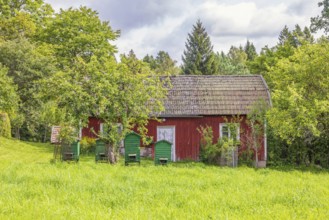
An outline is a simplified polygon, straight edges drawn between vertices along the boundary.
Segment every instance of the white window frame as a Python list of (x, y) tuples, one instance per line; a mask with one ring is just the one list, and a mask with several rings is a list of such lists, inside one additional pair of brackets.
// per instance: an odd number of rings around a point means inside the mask
[[(100, 124), (99, 131), (100, 134), (103, 134), (104, 130), (104, 126), (103, 128), (104, 124), (104, 123), (101, 122)], [(118, 128), (122, 129), (121, 130), (122, 132), (123, 128), (123, 125), (121, 123), (117, 123)]]
[(103, 129), (103, 124), (105, 123), (100, 123), (99, 132), (101, 134), (103, 134), (104, 130)]
[[(118, 128), (120, 128), (122, 134), (123, 128), (123, 127), (122, 123), (117, 123)], [(118, 147), (123, 148), (124, 146), (124, 140), (123, 138), (120, 142), (120, 146)]]
[[(232, 123), (220, 123), (219, 126), (219, 132), (220, 138), (223, 138), (223, 128), (224, 126), (228, 126), (228, 124), (234, 124)], [(239, 125), (238, 127), (237, 125), (237, 139), (239, 142), (240, 138), (240, 123), (233, 123)], [(228, 137), (230, 140), (231, 136), (231, 132), (229, 128), (228, 130)]]

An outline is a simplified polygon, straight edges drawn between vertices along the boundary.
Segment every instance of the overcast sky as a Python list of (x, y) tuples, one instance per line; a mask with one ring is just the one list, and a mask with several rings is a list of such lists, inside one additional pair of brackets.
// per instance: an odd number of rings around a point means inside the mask
[(223, 51), (227, 52), (231, 45), (237, 46), (244, 45), (248, 38), (254, 44), (259, 52), (264, 45), (273, 46), (277, 43), (278, 35), (286, 24), (292, 30), (297, 23), (302, 27), (310, 25), (310, 18), (320, 14), (321, 8), (316, 4), (321, 0), (81, 0), (77, 1), (73, 0), (46, 0), (46, 2), (51, 4), (55, 9), (72, 7), (87, 6), (99, 12), (99, 15), (102, 20), (110, 21), (111, 27), (116, 30), (121, 30), (121, 37), (114, 43), (118, 46), (119, 53), (128, 53), (130, 49), (133, 49), (138, 58), (142, 58), (147, 54), (156, 55), (158, 51), (163, 50), (169, 53), (171, 57), (181, 63), (181, 57), (185, 48), (185, 43), (187, 38), (187, 34), (191, 32), (193, 26), (199, 18), (205, 27), (211, 39), (215, 51)]

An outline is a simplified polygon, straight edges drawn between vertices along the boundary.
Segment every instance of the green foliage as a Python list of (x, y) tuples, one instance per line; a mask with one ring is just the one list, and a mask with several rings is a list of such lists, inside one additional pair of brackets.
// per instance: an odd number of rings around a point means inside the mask
[(283, 59), (279, 61), (277, 65), (272, 71), (272, 80), (275, 86), (275, 90), (272, 94), (274, 105), (275, 106), (271, 111), (271, 123), (274, 128), (279, 128), (278, 132), (283, 139), (292, 140), (297, 137), (304, 137), (309, 131), (312, 135), (319, 136), (320, 132), (317, 126), (323, 115), (328, 114), (329, 80), (329, 74), (326, 60), (327, 60), (329, 45), (328, 43), (322, 43), (320, 44), (303, 46), (292, 56), (288, 59)]
[(6, 112), (12, 115), (15, 113), (18, 107), (18, 101), (19, 99), (16, 92), (16, 87), (13, 83), (13, 81), (7, 74), (8, 69), (3, 67), (0, 63), (0, 112)]
[(37, 118), (39, 123), (43, 128), (44, 132), (43, 137), (43, 142), (45, 142), (49, 140), (51, 135), (47, 136), (50, 132), (50, 130), (53, 125), (57, 125), (65, 121), (65, 116), (66, 112), (62, 109), (58, 108), (57, 103), (54, 101), (48, 101), (44, 103), (41, 103), (39, 110), (35, 112), (36, 118)]
[[(31, 140), (47, 140), (51, 125), (75, 119), (73, 127), (78, 127), (79, 121), (85, 122), (86, 115), (92, 114), (92, 110), (86, 109), (92, 105), (87, 97), (94, 93), (89, 88), (85, 88), (90, 94), (77, 92), (80, 96), (78, 106), (62, 105), (62, 100), (71, 95), (76, 95), (75, 84), (67, 85), (74, 80), (74, 74), (84, 75), (81, 63), (91, 63), (91, 57), (97, 57), (97, 62), (102, 66), (105, 59), (107, 63), (115, 62), (113, 56), (117, 49), (109, 41), (115, 40), (119, 36), (119, 31), (113, 31), (107, 22), (102, 22), (99, 18), (97, 12), (85, 7), (63, 10), (55, 14), (50, 5), (45, 4), (43, 0), (3, 0), (0, 5), (0, 63), (8, 69), (8, 76), (12, 78), (14, 83), (18, 88), (18, 95), (21, 102), (17, 114), (12, 116), (15, 136)], [(72, 75), (71, 81), (59, 80), (65, 84), (60, 93), (50, 94), (44, 91), (54, 91), (58, 85), (51, 89), (52, 82), (47, 83), (48, 78), (55, 81), (55, 77), (59, 78), (64, 75)], [(84, 98), (89, 105), (83, 105)], [(102, 77), (98, 76), (98, 84)], [(65, 93), (64, 97), (56, 99)], [(58, 72), (59, 68), (63, 72)], [(69, 94), (67, 89), (71, 89)]]
[(217, 145), (213, 143), (213, 131), (211, 127), (210, 126), (206, 126), (206, 127), (201, 126), (198, 128), (198, 132), (201, 134), (200, 153), (200, 160), (203, 162), (209, 163), (213, 163), (217, 161), (217, 160), (220, 156), (221, 151), (220, 150), (217, 146)]
[(81, 58), (87, 63), (93, 56), (107, 58), (113, 56), (116, 51), (116, 47), (108, 42), (115, 40), (119, 35), (119, 31), (113, 31), (109, 25), (109, 22), (102, 22), (98, 16), (98, 13), (86, 7), (81, 7), (77, 9), (70, 8), (66, 10), (61, 9), (59, 13), (56, 13), (54, 17), (46, 23), (44, 28), (40, 32), (37, 38), (38, 41), (45, 42), (53, 46), (56, 55), (57, 61), (62, 69), (65, 67), (73, 67), (76, 58)]
[(219, 53), (216, 54), (216, 57), (218, 65), (218, 74), (223, 75), (241, 75), (250, 74), (249, 70), (247, 66), (247, 55), (243, 49), (241, 47), (239, 48), (232, 46), (231, 47), (227, 55), (223, 52)]
[[(57, 13), (42, 0), (0, 0), (0, 112), (8, 112), (15, 137), (27, 140), (48, 141), (50, 126), (54, 124), (63, 124), (76, 129), (81, 126), (85, 126), (89, 116), (94, 116), (103, 120), (108, 130), (107, 137), (99, 135), (115, 150), (122, 137), (134, 127), (138, 126), (145, 142), (146, 126), (149, 116), (163, 110), (162, 101), (165, 97), (166, 91), (170, 86), (166, 79), (160, 80), (159, 75), (180, 74), (176, 64), (165, 51), (159, 51), (156, 57), (146, 56), (143, 62), (137, 59), (132, 50), (128, 55), (122, 55), (120, 64), (115, 59), (116, 48), (112, 42), (118, 38), (120, 32), (112, 29), (109, 23), (101, 21), (97, 12), (86, 7), (63, 9)], [(280, 34), (278, 45), (272, 48), (265, 47), (258, 57), (253, 44), (248, 41), (244, 47), (232, 47), (228, 53), (214, 54), (210, 39), (199, 19), (188, 36), (183, 57), (183, 73), (188, 74), (246, 74), (253, 73), (262, 74), (273, 93), (274, 107), (270, 114), (269, 157), (277, 161), (294, 164), (318, 164), (322, 166), (329, 166), (328, 131), (328, 65), (328, 42), (324, 37), (316, 43), (309, 29), (296, 25), (292, 31), (285, 26)], [(312, 18), (312, 31), (323, 30), (328, 33), (328, 0), (322, 0), (318, 5), (323, 8), (320, 16)], [(122, 123), (122, 131), (118, 131), (118, 122)]]
[(8, 40), (13, 40), (19, 38), (33, 38), (37, 34), (39, 29), (42, 29), (45, 22), (52, 16), (53, 10), (49, 4), (45, 4), (43, 0), (2, 0), (0, 6), (0, 38)]
[[(274, 107), (269, 113), (269, 122), (276, 134), (291, 145), (298, 147), (295, 156), (302, 159), (298, 161), (308, 161), (313, 164), (315, 159), (327, 154), (327, 144), (322, 145), (321, 150), (313, 144), (321, 137), (325, 139), (328, 135), (323, 128), (327, 128), (328, 124), (329, 88), (329, 76), (327, 63), (329, 43), (324, 41), (317, 44), (301, 45), (292, 57), (281, 59), (271, 72), (271, 78), (275, 89), (272, 94)], [(329, 164), (321, 164), (326, 166)]]
[[(54, 58), (52, 55), (52, 50), (46, 45), (37, 45), (25, 39), (16, 39), (16, 40), (0, 42), (0, 63), (4, 66), (8, 68), (8, 76), (10, 77), (17, 88), (17, 93), (20, 103), (18, 110), (19, 118), (23, 119), (23, 123), (13, 123), (14, 130), (19, 132), (22, 131), (24, 136), (37, 137), (40, 133), (40, 126), (39, 111), (44, 102), (37, 96), (40, 91), (41, 87), (38, 80), (45, 79), (56, 71), (54, 64)], [(26, 129), (21, 129), (22, 125)], [(15, 102), (15, 99), (11, 100)], [(19, 134), (15, 135), (19, 137)], [(15, 120), (18, 121), (22, 120)]]
[(303, 31), (299, 25), (295, 25), (295, 29), (291, 31), (290, 32), (287, 26), (284, 27), (279, 36), (279, 41), (278, 45), (281, 46), (286, 46), (288, 45), (296, 48), (306, 43), (314, 43), (314, 38), (311, 33), (308, 27), (305, 27)]
[[(132, 52), (130, 55), (121, 57), (121, 63), (117, 64), (114, 59), (99, 59), (93, 56), (89, 62), (85, 62), (82, 59), (78, 59), (74, 68), (66, 72), (59, 72), (43, 81), (45, 90), (42, 92), (46, 99), (54, 100), (59, 108), (65, 109), (66, 113), (72, 117), (73, 121), (72, 127), (78, 127), (81, 122), (83, 127), (87, 122), (90, 114), (102, 120), (110, 131), (106, 137), (102, 136), (113, 150), (117, 151), (117, 144), (133, 127), (138, 126), (140, 135), (146, 134), (145, 126), (151, 113), (160, 112), (163, 108), (162, 101), (165, 96), (165, 89), (163, 86), (164, 81), (160, 81), (160, 78), (152, 73), (147, 64), (138, 60)], [(123, 127), (122, 133), (118, 134), (117, 125), (119, 121)]]
[(241, 166), (248, 166), (250, 167), (254, 165), (254, 151), (250, 149), (247, 149), (245, 150), (240, 153), (239, 152), (238, 165)]
[(4, 137), (9, 138), (11, 137), (11, 127), (10, 120), (7, 113), (0, 112), (0, 137)]
[[(237, 145), (236, 141), (232, 138), (226, 138), (228, 137), (220, 138), (218, 139), (217, 143), (214, 143), (213, 131), (211, 127), (209, 126), (205, 126), (207, 127), (200, 126), (197, 131), (201, 134), (200, 153), (200, 157), (201, 161), (207, 163), (220, 165), (224, 163), (220, 160), (229, 160), (233, 157), (232, 156), (231, 152), (237, 149)], [(229, 129), (236, 130), (236, 126), (232, 125)], [(233, 129), (231, 128), (234, 127)]]
[(254, 61), (256, 57), (257, 59), (258, 54), (257, 54), (255, 46), (248, 39), (244, 47), (240, 46), (239, 47), (231, 46), (229, 51), (226, 55), (224, 52), (218, 53), (218, 51), (215, 55), (216, 63), (218, 66), (218, 73), (216, 74), (223, 75), (243, 75), (250, 74), (252, 71), (249, 70), (250, 62)]
[(279, 41), (277, 45), (273, 48), (269, 48), (266, 46), (263, 48), (259, 56), (252, 61), (248, 62), (248, 67), (252, 73), (258, 73), (262, 75), (265, 79), (270, 89), (273, 90), (275, 86), (272, 82), (272, 77), (269, 75), (273, 73), (270, 69), (276, 66), (279, 60), (287, 58), (293, 55), (297, 48), (305, 44), (310, 44), (314, 43), (314, 38), (307, 27), (302, 31), (299, 25), (296, 25), (294, 30), (290, 31), (285, 25), (279, 36)]
[(0, 138), (0, 178), (1, 192), (0, 201), (1, 205), (0, 212), (0, 219), (59, 219), (63, 218), (86, 219), (133, 219), (137, 217), (141, 219), (247, 219), (328, 219), (329, 177), (328, 171), (315, 168), (310, 169), (295, 169), (289, 166), (257, 170), (245, 167), (234, 169), (209, 166), (199, 163), (176, 163), (166, 166), (155, 166), (152, 161), (142, 160), (141, 166), (124, 166), (123, 163), (111, 166), (94, 162), (94, 157), (81, 156), (78, 164), (74, 163), (60, 163), (52, 164), (48, 162), (53, 156), (53, 148), (49, 145), (16, 141)]
[(216, 62), (215, 55), (213, 51), (213, 47), (211, 44), (210, 38), (200, 20), (199, 19), (193, 27), (192, 33), (188, 34), (187, 42), (185, 44), (186, 49), (182, 57), (183, 64), (182, 66), (183, 74), (190, 75), (210, 75), (217, 74), (218, 70), (218, 66)]
[(322, 1), (318, 3), (318, 6), (323, 8), (320, 15), (311, 18), (311, 29), (314, 33), (315, 32), (319, 30), (323, 30), (326, 34), (329, 32), (329, 1), (327, 0), (322, 0)]
[(171, 58), (167, 52), (163, 51), (159, 51), (155, 59), (152, 55), (146, 55), (143, 59), (143, 61), (149, 64), (151, 69), (152, 70), (153, 70), (158, 74), (163, 76), (168, 75), (176, 75), (180, 73), (180, 69), (176, 66), (177, 61), (171, 59)]
[(247, 60), (249, 61), (253, 61), (258, 55), (255, 47), (252, 42), (251, 43), (248, 39), (244, 47), (244, 52), (245, 52), (247, 56)]
[(263, 141), (264, 136), (266, 132), (266, 114), (269, 108), (269, 103), (265, 102), (262, 98), (252, 104), (248, 113), (247, 118), (247, 122), (249, 126), (251, 129), (250, 133), (246, 134), (248, 150), (249, 152), (251, 148), (255, 153), (255, 166), (258, 167), (258, 152), (261, 147), (262, 147)]
[(245, 64), (248, 58), (248, 56), (241, 46), (240, 47), (236, 47), (232, 46), (231, 47), (227, 55), (229, 55), (228, 56), (232, 62), (233, 65), (244, 64)]
[(65, 123), (60, 125), (59, 139), (62, 145), (63, 144), (70, 144), (74, 142), (78, 139), (78, 133), (77, 129), (76, 129), (69, 124), (71, 123)]
[(96, 139), (94, 138), (87, 137), (83, 137), (81, 141), (80, 142), (80, 153), (83, 154), (94, 154), (96, 146)]

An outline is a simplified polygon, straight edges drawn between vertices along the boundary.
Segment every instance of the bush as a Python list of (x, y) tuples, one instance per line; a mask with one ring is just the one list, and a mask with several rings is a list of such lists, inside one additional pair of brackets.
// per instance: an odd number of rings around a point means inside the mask
[(0, 136), (8, 138), (11, 138), (11, 127), (10, 120), (7, 113), (1, 113), (0, 111)]
[(83, 137), (80, 143), (80, 145), (81, 149), (80, 147), (81, 154), (86, 154), (93, 153), (95, 152), (96, 144), (96, 139), (94, 138), (87, 137)]
[(198, 128), (198, 132), (201, 134), (200, 153), (200, 159), (202, 162), (211, 163), (216, 163), (217, 158), (221, 157), (220, 156), (220, 150), (217, 146), (217, 145), (213, 143), (213, 131), (211, 127), (207, 126), (206, 127), (200, 126), (200, 128)]
[(254, 161), (254, 151), (250, 149), (246, 149), (239, 154), (239, 159), (238, 163), (239, 165), (243, 165), (252, 166)]
[(235, 152), (237, 149), (238, 145), (240, 145), (240, 142), (232, 139), (228, 139), (227, 136), (221, 139), (220, 137), (216, 143), (213, 142), (213, 131), (211, 127), (207, 126), (206, 127), (200, 126), (201, 127), (197, 129), (201, 135), (200, 154), (200, 160), (206, 163), (215, 164), (225, 166), (231, 166), (235, 167), (236, 166), (237, 152)]

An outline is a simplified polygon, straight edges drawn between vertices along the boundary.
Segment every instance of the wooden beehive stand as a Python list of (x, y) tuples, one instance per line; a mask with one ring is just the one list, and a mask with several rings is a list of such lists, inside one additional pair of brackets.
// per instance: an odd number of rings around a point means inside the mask
[(60, 143), (55, 143), (53, 144), (54, 146), (54, 152), (53, 157), (55, 161), (60, 160), (61, 158), (61, 147)]
[(72, 143), (64, 143), (60, 140), (59, 136), (60, 132), (60, 126), (52, 126), (51, 138), (51, 142), (54, 146), (54, 157), (53, 159), (55, 163), (58, 159), (62, 161), (73, 161), (73, 160), (77, 162), (79, 161), (80, 151), (80, 141), (78, 140)]
[(59, 138), (60, 126), (52, 126), (51, 137), (51, 144), (55, 145), (54, 146), (54, 150), (53, 157), (54, 161), (61, 160), (61, 146)]

